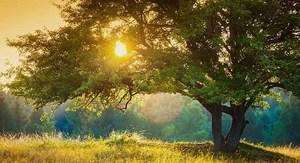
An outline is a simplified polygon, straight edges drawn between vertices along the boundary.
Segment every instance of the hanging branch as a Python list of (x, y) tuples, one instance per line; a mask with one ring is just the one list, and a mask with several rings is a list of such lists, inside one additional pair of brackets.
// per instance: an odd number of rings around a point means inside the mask
[[(129, 92), (126, 92), (119, 101), (114, 107), (114, 108), (118, 108), (118, 106), (123, 100)], [(120, 108), (119, 110), (121, 110)]]
[[(128, 86), (128, 92), (125, 93), (114, 108), (118, 108), (119, 110), (123, 112), (128, 108), (128, 105), (132, 99), (133, 96), (137, 94), (137, 92), (133, 93), (133, 87), (134, 85), (132, 79), (128, 77), (122, 79), (122, 83)], [(128, 94), (129, 92), (129, 98), (126, 102), (124, 108), (120, 108), (116, 107), (125, 99)]]
[(97, 92), (94, 97), (91, 98), (92, 94), (91, 97), (90, 95), (85, 105), (84, 104), (84, 108), (88, 108), (86, 107), (88, 106), (98, 97), (100, 93), (98, 92)]

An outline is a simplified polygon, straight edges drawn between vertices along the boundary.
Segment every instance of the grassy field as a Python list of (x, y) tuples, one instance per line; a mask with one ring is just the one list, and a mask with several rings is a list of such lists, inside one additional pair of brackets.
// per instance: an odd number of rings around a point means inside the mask
[(166, 143), (158, 141), (145, 140), (138, 135), (132, 134), (113, 134), (110, 138), (105, 140), (101, 139), (86, 138), (84, 139), (71, 139), (63, 138), (59, 135), (51, 136), (47, 135), (39, 136), (25, 136), (27, 135), (16, 136), (8, 135), (0, 136), (0, 162), (85, 162), (157, 162), (170, 162), (174, 163), (191, 162), (262, 162), (300, 162), (300, 148), (282, 147), (264, 147), (260, 145), (255, 145), (250, 143), (244, 142), (240, 145), (240, 149), (235, 154), (213, 152), (211, 142), (195, 143), (185, 143), (181, 142), (175, 143)]

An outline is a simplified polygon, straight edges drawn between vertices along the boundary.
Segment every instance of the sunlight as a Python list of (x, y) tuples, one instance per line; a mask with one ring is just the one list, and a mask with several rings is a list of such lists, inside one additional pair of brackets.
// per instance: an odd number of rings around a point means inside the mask
[(120, 57), (122, 57), (127, 54), (127, 52), (126, 45), (123, 43), (119, 41), (116, 42), (115, 50), (115, 54)]

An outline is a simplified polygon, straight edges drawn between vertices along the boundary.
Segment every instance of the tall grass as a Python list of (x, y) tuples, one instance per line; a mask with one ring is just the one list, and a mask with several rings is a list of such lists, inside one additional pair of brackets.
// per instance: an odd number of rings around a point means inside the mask
[[(53, 135), (45, 134), (41, 136), (35, 135), (4, 135), (0, 136), (0, 162), (170, 162), (174, 163), (189, 162), (254, 162), (266, 161), (272, 162), (276, 161), (289, 162), (293, 162), (300, 161), (299, 154), (299, 148), (281, 147), (266, 147), (262, 148), (247, 144), (240, 150), (236, 153), (232, 154), (224, 153), (217, 153), (212, 151), (212, 144), (208, 142), (202, 143), (166, 143), (158, 141), (145, 140), (141, 135), (126, 133), (121, 134), (117, 133), (113, 133), (107, 140), (100, 139), (96, 139), (88, 137), (84, 139), (80, 138), (76, 139), (65, 138), (61, 135)], [(267, 152), (268, 157), (260, 156), (257, 148)]]

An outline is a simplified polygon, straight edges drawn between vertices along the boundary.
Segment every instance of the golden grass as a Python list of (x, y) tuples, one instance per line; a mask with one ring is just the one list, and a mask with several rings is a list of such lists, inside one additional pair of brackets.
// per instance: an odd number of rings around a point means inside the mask
[(233, 154), (227, 153), (213, 152), (211, 142), (195, 143), (167, 143), (156, 141), (145, 140), (141, 137), (137, 135), (125, 134), (113, 134), (108, 140), (88, 138), (84, 140), (78, 139), (68, 139), (58, 135), (28, 136), (24, 135), (18, 136), (8, 135), (0, 136), (0, 162), (131, 162), (170, 162), (174, 163), (189, 162), (259, 162), (274, 162), (278, 161), (285, 162), (300, 162), (299, 153), (299, 148), (279, 147), (267, 147), (261, 148), (255, 145), (242, 143), (240, 150)]

